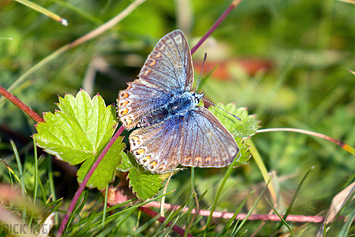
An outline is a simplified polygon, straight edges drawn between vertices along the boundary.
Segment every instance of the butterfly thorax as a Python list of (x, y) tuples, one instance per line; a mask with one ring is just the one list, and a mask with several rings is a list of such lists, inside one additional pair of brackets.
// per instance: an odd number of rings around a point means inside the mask
[(196, 106), (204, 95), (203, 93), (199, 94), (192, 92), (186, 92), (180, 95), (172, 97), (170, 102), (159, 108), (153, 111), (149, 114), (143, 117), (137, 126), (140, 127), (145, 127), (162, 122), (166, 119), (168, 119), (172, 116), (184, 116)]

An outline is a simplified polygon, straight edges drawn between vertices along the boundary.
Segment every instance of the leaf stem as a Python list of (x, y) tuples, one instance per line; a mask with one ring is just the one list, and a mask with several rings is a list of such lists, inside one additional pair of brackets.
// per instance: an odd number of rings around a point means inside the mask
[(266, 129), (260, 129), (256, 131), (256, 133), (273, 132), (284, 131), (300, 133), (306, 134), (321, 138), (332, 142), (338, 145), (344, 149), (345, 150), (354, 155), (355, 155), (355, 149), (344, 143), (329, 136), (319, 133), (306, 130), (302, 129), (290, 128), (270, 128)]
[(61, 223), (57, 236), (61, 236), (69, 219), (69, 217), (74, 209), (75, 206), (81, 194), (85, 188), (87, 183), (95, 170), (99, 164), (110, 148), (121, 134), (125, 127), (121, 126), (115, 134), (94, 163), (77, 190), (69, 206), (68, 210)]
[(28, 115), (34, 120), (38, 123), (40, 122), (44, 122), (44, 119), (35, 112), (28, 106), (26, 105), (20, 100), (15, 96), (9, 92), (4, 88), (0, 86), (0, 94), (2, 95), (18, 107)]
[[(153, 218), (159, 214), (149, 208), (145, 207), (140, 206), (142, 207), (138, 207), (139, 210), (145, 213)], [(184, 236), (185, 232), (182, 228), (176, 225), (173, 225), (172, 229), (181, 236)], [(164, 217), (159, 217), (157, 220), (161, 223), (165, 223), (163, 222), (167, 219)], [(188, 232), (186, 236), (192, 237), (194, 237), (190, 234)], [(165, 226), (170, 226), (173, 224), (170, 222)]]
[[(315, 216), (293, 215), (287, 215), (286, 221), (294, 222), (298, 222), (319, 223), (323, 222), (325, 218), (324, 216)], [(252, 220), (273, 221), (281, 221), (278, 215), (274, 214), (271, 215), (267, 214), (251, 214), (248, 218), (248, 220)], [(229, 219), (233, 217), (234, 213), (229, 212), (213, 211), (213, 218), (218, 218)], [(165, 203), (164, 205), (164, 209), (175, 211), (181, 206)], [(160, 202), (153, 201), (143, 206), (145, 207), (153, 207), (160, 208)], [(209, 216), (211, 211), (207, 210), (200, 209), (198, 212), (199, 215), (204, 216)], [(248, 215), (241, 213), (236, 215), (235, 219), (244, 220)], [(186, 207), (181, 210), (183, 212), (187, 212), (190, 208)], [(195, 214), (197, 209), (193, 208), (190, 214)], [(346, 216), (340, 216), (339, 220), (340, 219), (344, 219), (346, 222)], [(285, 215), (280, 215), (283, 217)]]
[(207, 32), (199, 41), (191, 50), (191, 54), (193, 54), (202, 44), (213, 32), (221, 23), (227, 16), (241, 1), (242, 0), (233, 0), (231, 4), (229, 6), (222, 14), (212, 26)]

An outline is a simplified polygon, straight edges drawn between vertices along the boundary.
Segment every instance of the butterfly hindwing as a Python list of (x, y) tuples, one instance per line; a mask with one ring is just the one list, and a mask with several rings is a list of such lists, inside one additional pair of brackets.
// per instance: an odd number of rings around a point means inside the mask
[(207, 167), (223, 167), (229, 165), (233, 160), (239, 151), (239, 148), (233, 137), (220, 121), (208, 110), (203, 107), (196, 106), (185, 119), (183, 131), (179, 131), (182, 133), (181, 145), (181, 149), (180, 153), (181, 155), (179, 163), (184, 166)]
[(172, 117), (162, 122), (152, 126), (138, 129), (132, 132), (129, 138), (132, 152), (140, 164), (152, 172), (157, 173), (162, 173), (170, 171), (180, 164), (184, 166), (207, 167), (223, 167), (229, 165), (238, 153), (239, 149), (232, 136), (211, 112), (204, 108), (198, 106), (183, 116)]

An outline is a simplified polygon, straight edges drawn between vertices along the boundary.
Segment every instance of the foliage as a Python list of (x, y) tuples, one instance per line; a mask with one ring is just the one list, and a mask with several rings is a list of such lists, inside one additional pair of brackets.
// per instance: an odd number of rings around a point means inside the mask
[[(93, 163), (106, 145), (113, 134), (117, 125), (115, 109), (112, 105), (106, 107), (103, 99), (97, 95), (91, 100), (87, 93), (81, 90), (76, 97), (68, 94), (63, 98), (59, 98), (60, 103), (56, 105), (61, 109), (53, 114), (49, 112), (44, 114), (45, 122), (35, 125), (38, 132), (34, 136), (37, 146), (41, 147), (48, 153), (72, 165), (83, 163), (81, 168), (77, 171), (78, 177), (78, 181), (82, 182), (86, 174)], [(121, 161), (120, 153), (124, 147), (120, 140), (117, 140), (114, 145), (105, 156), (89, 181), (87, 187), (96, 187), (101, 190), (105, 188), (107, 184), (113, 180), (115, 173), (116, 167)]]
[[(226, 181), (216, 206), (216, 211), (249, 213), (267, 214), (274, 208), (274, 213), (285, 214), (292, 201), (290, 215), (306, 215), (315, 216), (328, 209), (334, 196), (354, 181), (355, 160), (353, 156), (330, 142), (300, 134), (284, 132), (253, 134), (260, 127), (255, 115), (263, 128), (294, 127), (323, 133), (353, 146), (355, 142), (354, 75), (346, 69), (354, 70), (355, 30), (353, 22), (355, 5), (339, 1), (283, 1), (243, 1), (222, 23), (203, 46), (194, 53), (195, 72), (199, 72), (204, 52), (209, 54), (202, 73), (214, 72), (199, 86), (210, 101), (227, 103), (219, 106), (241, 118), (241, 123), (233, 118), (232, 128), (227, 124), (231, 117), (219, 109), (211, 109), (233, 134), (245, 139), (236, 139), (243, 150), (239, 160), (249, 164), (234, 169)], [(4, 0), (0, 2), (0, 25), (0, 86), (8, 88), (14, 83), (18, 84), (10, 91), (39, 114), (56, 109), (57, 95), (64, 96), (59, 98), (59, 111), (45, 113), (44, 117), (49, 126), (37, 124), (38, 135), (33, 135), (38, 145), (54, 152), (72, 165), (66, 165), (39, 150), (37, 154), (30, 136), (36, 133), (33, 120), (6, 100), (0, 98), (0, 182), (6, 187), (0, 186), (2, 204), (17, 214), (31, 227), (39, 228), (50, 213), (58, 211), (56, 223), (60, 223), (76, 190), (77, 180), (82, 181), (89, 168), (112, 136), (117, 122), (113, 105), (105, 106), (114, 102), (119, 91), (128, 87), (125, 83), (134, 80), (149, 53), (159, 38), (176, 28), (183, 29), (192, 46), (206, 32), (231, 1), (220, 2), (197, 0), (180, 4), (164, 0), (148, 1), (141, 5), (114, 27), (93, 39), (62, 52), (58, 50), (108, 21), (127, 7), (132, 1), (35, 1), (41, 6), (68, 20), (67, 27), (17, 2)], [(66, 235), (130, 235), (134, 229), (136, 235), (165, 234), (169, 229), (160, 229), (155, 220), (137, 210), (141, 202), (118, 205), (104, 210), (106, 184), (113, 180), (114, 173), (144, 173), (122, 149), (128, 139), (117, 139), (111, 153), (106, 154), (106, 163), (98, 167), (89, 183), (89, 187), (97, 187), (102, 193), (93, 188), (82, 195), (68, 226)], [(130, 184), (141, 200), (154, 195), (158, 202), (164, 193), (166, 203), (209, 209), (213, 203), (227, 169), (193, 169), (187, 168), (173, 175), (168, 184), (167, 178), (151, 177), (155, 185), (145, 193), (148, 176), (134, 176)], [(287, 220), (281, 228), (277, 222), (267, 222), (261, 226), (259, 221), (231, 222), (216, 218), (213, 226), (209, 226), (207, 236), (223, 235), (250, 235), (255, 231), (262, 236), (288, 232), (289, 227), (295, 236), (314, 236), (321, 225), (310, 223), (304, 226)], [(185, 227), (195, 236), (202, 236), (207, 218), (192, 213), (175, 213), (172, 222)], [(276, 172), (268, 187), (272, 186), (275, 193), (265, 194), (260, 198), (266, 183), (256, 162), (250, 155), (247, 144), (253, 144), (267, 170)], [(355, 233), (353, 222), (338, 221), (325, 226), (330, 228), (326, 236), (350, 235)], [(341, 215), (354, 216), (354, 203), (350, 202), (341, 210)], [(60, 136), (60, 130), (65, 127), (70, 136)], [(96, 116), (90, 116), (88, 112), (106, 115), (100, 119)], [(17, 193), (3, 191), (18, 186)], [(315, 169), (303, 180), (313, 164)], [(56, 140), (66, 145), (65, 149), (57, 145)], [(55, 226), (51, 234), (57, 233), (59, 226)], [(120, 176), (120, 184), (128, 176)], [(3, 197), (2, 192), (12, 196)], [(303, 186), (297, 190), (301, 180)]]

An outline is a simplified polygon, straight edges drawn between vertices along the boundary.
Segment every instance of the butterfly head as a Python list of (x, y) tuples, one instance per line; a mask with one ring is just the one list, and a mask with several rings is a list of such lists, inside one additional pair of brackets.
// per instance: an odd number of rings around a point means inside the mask
[(197, 104), (195, 105), (199, 104), (200, 100), (204, 97), (204, 93), (203, 92), (199, 94), (195, 92), (192, 93), (192, 97), (194, 100), (194, 104)]

